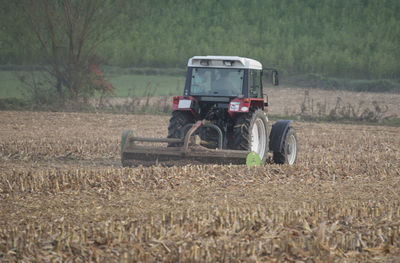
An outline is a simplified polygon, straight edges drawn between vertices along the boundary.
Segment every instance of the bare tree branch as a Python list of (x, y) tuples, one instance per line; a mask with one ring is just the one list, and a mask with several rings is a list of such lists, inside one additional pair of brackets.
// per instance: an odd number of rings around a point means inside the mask
[[(71, 99), (79, 99), (80, 96), (86, 97), (91, 95), (94, 91), (99, 89), (99, 84), (103, 85), (106, 89), (110, 90), (110, 86), (106, 83), (99, 70), (98, 59), (94, 66), (91, 64), (96, 60), (90, 59), (94, 56), (96, 47), (105, 39), (111, 35), (103, 28), (111, 29), (107, 23), (109, 19), (104, 19), (110, 11), (105, 6), (108, 0), (82, 0), (78, 1), (72, 0), (26, 0), (26, 4), (24, 10), (29, 18), (30, 25), (39, 42), (48, 65), (46, 69), (56, 80), (55, 88), (61, 98), (63, 94), (64, 89)], [(96, 77), (101, 76), (101, 81), (93, 82)]]

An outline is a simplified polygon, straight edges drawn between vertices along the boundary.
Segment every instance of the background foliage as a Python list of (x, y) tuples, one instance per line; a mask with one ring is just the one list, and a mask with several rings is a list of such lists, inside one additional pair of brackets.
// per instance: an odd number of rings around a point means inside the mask
[[(313, 73), (346, 78), (380, 78), (399, 79), (400, 73), (400, 0), (339, 0), (335, 1), (325, 0), (251, 0), (247, 1), (233, 0), (217, 1), (213, 0), (189, 1), (182, 0), (170, 1), (161, 1), (155, 0), (143, 1), (133, 0), (122, 4), (118, 3), (115, 13), (116, 26), (112, 28), (115, 34), (101, 45), (98, 52), (107, 64), (125, 67), (183, 67), (190, 56), (201, 54), (217, 54), (247, 56), (257, 58), (264, 64), (278, 67), (289, 73)], [(0, 34), (0, 64), (32, 64), (40, 62), (40, 51), (36, 42), (29, 31), (20, 7), (21, 3), (2, 0), (1, 22), (3, 29)]]

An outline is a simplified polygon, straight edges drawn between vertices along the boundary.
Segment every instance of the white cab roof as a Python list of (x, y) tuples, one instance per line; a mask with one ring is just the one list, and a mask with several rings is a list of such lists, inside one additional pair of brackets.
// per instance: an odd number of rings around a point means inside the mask
[[(188, 67), (206, 67), (229, 68), (240, 68), (253, 69), (262, 70), (262, 64), (256, 60), (242, 57), (234, 56), (195, 56), (191, 58), (190, 58), (188, 62)], [(231, 61), (232, 65), (230, 66), (225, 64), (224, 61)], [(201, 65), (201, 61), (208, 61), (208, 65)]]

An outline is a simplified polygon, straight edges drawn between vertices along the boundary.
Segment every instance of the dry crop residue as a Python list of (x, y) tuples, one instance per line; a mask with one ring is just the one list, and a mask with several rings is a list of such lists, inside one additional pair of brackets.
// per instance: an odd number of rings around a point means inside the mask
[(267, 165), (250, 171), (244, 166), (189, 165), (165, 168), (157, 166), (149, 167), (123, 168), (119, 164), (120, 134), (124, 128), (132, 128), (137, 136), (166, 137), (168, 117), (137, 115), (123, 115), (60, 113), (0, 112), (0, 261), (135, 261), (255, 262), (270, 261), (336, 262), (348, 261), (398, 262), (400, 258), (400, 128), (378, 126), (296, 123), (300, 151), (298, 162), (294, 167)]

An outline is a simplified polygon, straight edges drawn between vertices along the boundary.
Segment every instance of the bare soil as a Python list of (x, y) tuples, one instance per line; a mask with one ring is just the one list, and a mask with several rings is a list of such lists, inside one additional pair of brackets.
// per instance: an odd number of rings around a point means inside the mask
[[(400, 262), (400, 127), (395, 127), (298, 122), (294, 124), (299, 140), (299, 156), (297, 164), (293, 166), (266, 165), (253, 170), (241, 165), (189, 165), (169, 167), (152, 166), (148, 167), (122, 168), (119, 159), (121, 130), (132, 129), (137, 136), (166, 137), (169, 116), (70, 113), (3, 112), (0, 116), (0, 261), (137, 261), (260, 262), (264, 261), (317, 262)], [(271, 91), (270, 100), (275, 102), (280, 95)]]
[(338, 98), (340, 98), (342, 105), (350, 105), (361, 110), (367, 108), (374, 109), (373, 102), (375, 101), (380, 107), (385, 108), (387, 107), (387, 111), (384, 116), (400, 116), (400, 94), (396, 93), (383, 93), (361, 92), (342, 91), (338, 90), (333, 91), (316, 89), (299, 88), (295, 88), (288, 86), (280, 86), (275, 88), (269, 88), (265, 89), (265, 93), (269, 96), (270, 105), (269, 110), (270, 114), (283, 115), (295, 115), (301, 112), (301, 107), (307, 95), (313, 104), (314, 110), (318, 111), (317, 104), (326, 105), (327, 111), (334, 108), (336, 105)]

